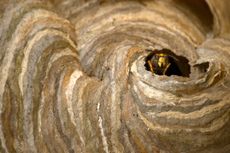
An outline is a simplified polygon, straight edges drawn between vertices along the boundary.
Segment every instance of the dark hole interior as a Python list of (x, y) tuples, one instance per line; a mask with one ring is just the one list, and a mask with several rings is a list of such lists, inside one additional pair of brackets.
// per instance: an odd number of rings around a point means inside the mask
[[(147, 50), (145, 51), (149, 52), (145, 59), (145, 63), (144, 65), (147, 71), (150, 71), (155, 74), (160, 75), (165, 75), (169, 76), (174, 75), (185, 77), (189, 77), (191, 70), (190, 72), (191, 67), (189, 64), (189, 60), (185, 57), (174, 54), (171, 50), (167, 49), (163, 49), (161, 50)], [(157, 63), (154, 67), (154, 71), (151, 71), (150, 65), (149, 65), (148, 61), (149, 61), (154, 58), (157, 59), (155, 58), (160, 54), (161, 54), (165, 55), (165, 59), (166, 57), (168, 62), (167, 62), (169, 66), (166, 68), (161, 68), (157, 67)], [(162, 73), (163, 70), (166, 73)], [(158, 60), (154, 60), (156, 61)]]
[(199, 72), (199, 73), (203, 73), (207, 72), (207, 71), (209, 67), (209, 62), (205, 62), (203, 63), (194, 65), (193, 67), (197, 69)]

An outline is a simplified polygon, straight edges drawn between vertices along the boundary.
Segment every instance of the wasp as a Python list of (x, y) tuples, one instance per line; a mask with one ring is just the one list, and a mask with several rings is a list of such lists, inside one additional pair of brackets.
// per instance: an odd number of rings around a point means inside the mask
[(178, 58), (174, 55), (167, 49), (164, 49), (160, 50), (145, 50), (149, 52), (148, 56), (146, 58), (146, 63), (145, 65), (147, 70), (151, 71), (153, 74), (164, 75), (170, 76), (171, 75), (177, 75), (181, 76), (182, 74), (180, 69), (178, 66), (178, 62), (179, 62)]

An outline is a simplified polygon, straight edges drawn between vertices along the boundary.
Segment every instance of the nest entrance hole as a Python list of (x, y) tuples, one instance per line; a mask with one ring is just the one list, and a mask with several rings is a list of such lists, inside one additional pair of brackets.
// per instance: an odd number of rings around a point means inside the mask
[[(191, 67), (187, 58), (183, 56), (179, 56), (172, 52), (171, 50), (167, 49), (164, 49), (160, 50), (147, 50), (145, 51), (149, 52), (145, 59), (145, 65), (144, 63), (145, 68), (147, 71), (151, 71), (153, 74), (160, 75), (164, 75), (168, 76), (175, 75), (183, 77), (189, 77), (189, 76), (191, 72)], [(163, 62), (163, 67), (162, 65)]]

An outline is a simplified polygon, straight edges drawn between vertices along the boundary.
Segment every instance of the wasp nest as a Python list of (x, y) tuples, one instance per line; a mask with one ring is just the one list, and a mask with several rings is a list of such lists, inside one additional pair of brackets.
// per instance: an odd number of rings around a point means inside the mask
[[(137, 1), (99, 0), (1, 0), (0, 5), (0, 123), (0, 153), (7, 153), (60, 153), (66, 152), (87, 153), (225, 153), (230, 153), (230, 34), (230, 0), (141, 0)], [(158, 75), (146, 70), (146, 58), (148, 54), (147, 50), (161, 50), (166, 49), (177, 56), (185, 58), (189, 65), (189, 72), (186, 77), (178, 75)], [(179, 61), (177, 65), (182, 67), (184, 63)]]

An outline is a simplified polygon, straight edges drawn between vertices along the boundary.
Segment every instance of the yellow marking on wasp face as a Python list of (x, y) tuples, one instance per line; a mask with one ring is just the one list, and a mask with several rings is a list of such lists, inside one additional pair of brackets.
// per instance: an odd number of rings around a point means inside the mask
[(164, 55), (163, 57), (159, 57), (158, 61), (158, 65), (159, 67), (163, 67), (166, 66), (167, 61), (166, 63), (166, 57)]

